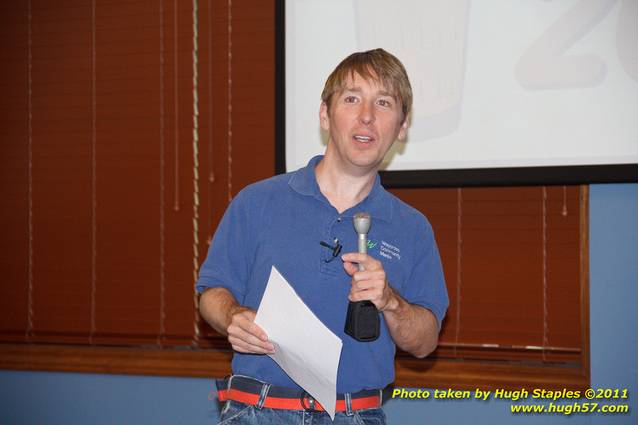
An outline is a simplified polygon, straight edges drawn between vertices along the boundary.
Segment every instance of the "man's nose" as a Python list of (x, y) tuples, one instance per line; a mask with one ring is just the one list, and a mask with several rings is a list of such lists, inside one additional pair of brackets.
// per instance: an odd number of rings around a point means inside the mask
[(362, 102), (360, 112), (359, 118), (362, 123), (368, 125), (374, 122), (375, 119), (374, 106), (367, 102)]

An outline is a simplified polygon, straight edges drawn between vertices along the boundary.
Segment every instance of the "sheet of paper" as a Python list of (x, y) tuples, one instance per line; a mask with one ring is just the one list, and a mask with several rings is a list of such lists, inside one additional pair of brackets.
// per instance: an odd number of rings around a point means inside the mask
[(275, 347), (276, 352), (270, 356), (290, 377), (294, 381), (322, 405), (333, 420), (335, 415), (337, 371), (342, 348), (342, 340), (326, 327), (303, 302), (290, 285), (273, 266), (265, 292), (256, 315), (255, 322), (264, 330)]

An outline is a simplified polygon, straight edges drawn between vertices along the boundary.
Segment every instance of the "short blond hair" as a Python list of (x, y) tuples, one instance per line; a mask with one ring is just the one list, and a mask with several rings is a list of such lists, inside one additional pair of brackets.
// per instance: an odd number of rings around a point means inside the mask
[(407, 73), (403, 65), (395, 56), (380, 48), (354, 53), (345, 58), (332, 72), (326, 81), (321, 97), (329, 112), (333, 95), (342, 91), (349, 78), (353, 80), (356, 73), (367, 81), (375, 80), (381, 83), (395, 98), (401, 102), (403, 117), (402, 122), (406, 119), (411, 109), (413, 98), (412, 90)]

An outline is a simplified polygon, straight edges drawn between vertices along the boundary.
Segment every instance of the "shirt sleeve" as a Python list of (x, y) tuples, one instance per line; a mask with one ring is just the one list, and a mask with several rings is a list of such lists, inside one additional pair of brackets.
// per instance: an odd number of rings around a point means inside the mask
[(244, 194), (240, 192), (231, 203), (225, 212), (218, 226), (213, 238), (206, 258), (200, 269), (196, 289), (200, 293), (211, 287), (223, 287), (229, 290), (241, 305), (245, 296), (250, 267), (249, 261), (251, 244), (247, 243), (251, 237), (250, 233), (249, 210), (246, 205)]
[(429, 222), (425, 221), (425, 228), (422, 233), (417, 231), (418, 236), (416, 244), (417, 249), (415, 263), (402, 295), (409, 303), (419, 305), (429, 310), (435, 315), (440, 329), (441, 325), (449, 304), (449, 300), (439, 253), (434, 236), (432, 228)]

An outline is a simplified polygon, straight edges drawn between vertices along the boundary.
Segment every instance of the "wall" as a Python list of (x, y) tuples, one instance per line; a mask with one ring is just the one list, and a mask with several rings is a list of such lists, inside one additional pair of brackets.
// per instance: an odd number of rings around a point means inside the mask
[[(168, 424), (213, 424), (217, 417), (217, 406), (207, 399), (212, 391), (212, 380), (196, 379), (31, 372), (0, 371), (0, 425), (16, 425), (40, 423), (100, 425), (141, 424), (157, 425)], [(636, 410), (635, 398), (638, 393), (638, 364), (635, 359), (638, 351), (638, 333), (635, 329), (638, 318), (638, 196), (638, 184), (592, 185), (590, 194), (590, 325), (592, 388), (627, 388), (632, 396), (628, 402)], [(615, 425), (637, 423), (638, 414), (606, 416), (573, 415), (569, 417), (532, 415), (512, 416), (507, 402), (391, 400), (386, 406), (389, 423), (405, 425), (454, 423), (479, 425), (484, 424), (610, 424)]]
[(592, 386), (602, 388), (627, 387), (632, 394), (631, 406), (634, 410), (632, 417), (605, 417), (604, 424), (621, 424), (638, 423), (637, 402), (638, 394), (638, 332), (635, 328), (638, 323), (638, 231), (638, 184), (630, 185), (595, 185), (591, 187), (590, 197), (590, 342), (591, 346)]

